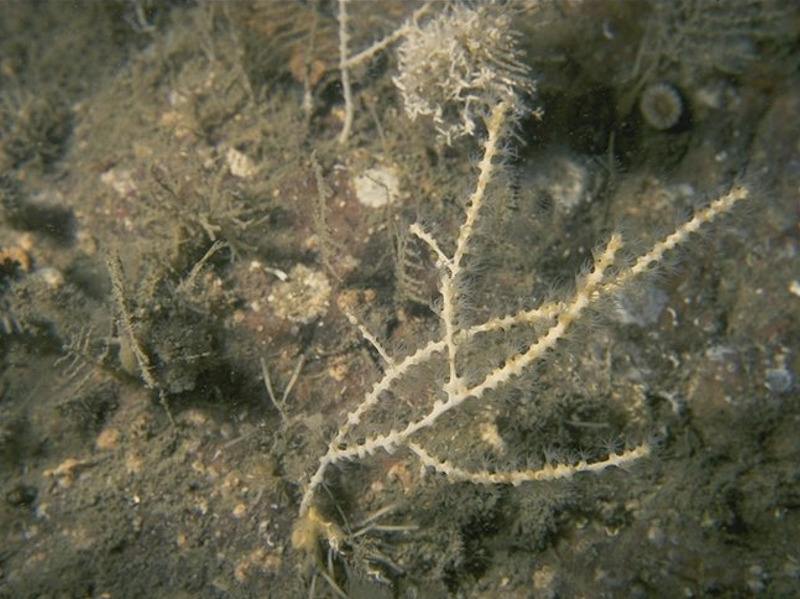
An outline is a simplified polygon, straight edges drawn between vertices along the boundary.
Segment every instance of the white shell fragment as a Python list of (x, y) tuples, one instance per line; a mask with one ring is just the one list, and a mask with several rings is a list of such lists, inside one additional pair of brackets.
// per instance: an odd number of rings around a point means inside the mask
[(358, 200), (362, 205), (373, 208), (377, 208), (396, 201), (399, 197), (399, 180), (396, 173), (396, 169), (392, 167), (382, 166), (368, 169), (354, 179), (354, 185), (355, 193)]

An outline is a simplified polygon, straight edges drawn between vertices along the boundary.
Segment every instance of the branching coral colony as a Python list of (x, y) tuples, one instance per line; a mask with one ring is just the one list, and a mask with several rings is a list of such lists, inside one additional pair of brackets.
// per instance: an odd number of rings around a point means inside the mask
[[(455, 27), (453, 18), (467, 25), (481, 21), (476, 14), (458, 15), (436, 17), (411, 36), (417, 46), (438, 37), (440, 51), (417, 52), (407, 46), (400, 50), (400, 76), (396, 79), (411, 117), (424, 113), (433, 117), (437, 130), (445, 139), (462, 134), (480, 137), (482, 156), (477, 167), (477, 182), (467, 201), (455, 243), (443, 244), (419, 223), (411, 225), (411, 233), (429, 248), (437, 260), (440, 300), (437, 313), (441, 324), (438, 336), (403, 356), (394, 356), (371, 334), (352, 319), (384, 362), (384, 373), (338, 427), (305, 487), (292, 537), (294, 546), (319, 560), (324, 546), (334, 554), (347, 539), (337, 521), (322, 508), (323, 490), (329, 471), (347, 462), (363, 460), (381, 452), (392, 454), (403, 452), (415, 456), (421, 466), (450, 482), (463, 481), (485, 485), (517, 485), (572, 477), (578, 473), (599, 472), (613, 466), (623, 467), (652, 453), (648, 442), (628, 447), (596, 461), (568, 460), (533, 468), (483, 469), (464, 464), (464, 456), (447, 453), (447, 443), (437, 439), (437, 431), (447, 430), (450, 437), (455, 416), (469, 414), (471, 407), (495, 403), (504, 391), (525, 376), (559, 344), (588, 312), (612, 301), (633, 282), (658, 270), (670, 252), (746, 198), (747, 190), (737, 186), (695, 213), (692, 218), (635, 258), (625, 251), (622, 236), (614, 233), (596, 252), (589, 268), (578, 276), (570, 296), (475, 323), (468, 321), (468, 285), (474, 285), (473, 259), (481, 255), (480, 225), (491, 210), (492, 183), (508, 154), (505, 150), (521, 117), (527, 114), (525, 95), (533, 90), (532, 80), (516, 58), (512, 37), (496, 28), (504, 25), (496, 20), (491, 27), (472, 28), (460, 43), (485, 44), (482, 58), (472, 67), (468, 63), (474, 49), (444, 47), (439, 36), (442, 27)], [(446, 76), (430, 81), (432, 71), (420, 62), (445, 61)], [(475, 434), (473, 428), (464, 431), (459, 418), (454, 425), (466, 435)], [(445, 123), (446, 115), (456, 115), (453, 124)], [(436, 85), (449, 77), (448, 89)], [(441, 106), (451, 101), (457, 110)], [(418, 95), (428, 93), (428, 103)]]

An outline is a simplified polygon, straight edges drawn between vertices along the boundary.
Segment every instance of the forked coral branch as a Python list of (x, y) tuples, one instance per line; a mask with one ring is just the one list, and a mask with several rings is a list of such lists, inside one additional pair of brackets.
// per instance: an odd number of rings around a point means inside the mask
[[(465, 481), (481, 484), (513, 484), (568, 478), (583, 472), (599, 472), (610, 467), (623, 467), (652, 453), (647, 442), (607, 455), (603, 460), (543, 465), (540, 469), (468, 470), (456, 464), (460, 456), (436, 456), (423, 446), (422, 431), (431, 431), (445, 414), (459, 410), (467, 402), (493, 402), (492, 392), (522, 377), (569, 335), (573, 327), (590, 308), (619, 294), (634, 280), (658, 270), (666, 255), (747, 197), (747, 190), (739, 186), (717, 199), (635, 259), (621, 264), (619, 257), (624, 244), (620, 234), (612, 234), (603, 248), (596, 253), (590, 271), (579, 277), (569, 298), (546, 302), (535, 308), (488, 319), (482, 323), (460, 326), (458, 314), (466, 303), (462, 289), (468, 265), (464, 257), (474, 249), (475, 231), (489, 198), (486, 194), (502, 156), (501, 146), (518, 111), (511, 98), (498, 104), (488, 116), (476, 186), (466, 206), (464, 217), (451, 255), (419, 224), (412, 225), (411, 232), (428, 245), (438, 259), (441, 301), (439, 336), (404, 357), (393, 357), (372, 334), (364, 334), (365, 339), (376, 348), (385, 361), (383, 373), (357, 407), (349, 413), (333, 437), (304, 489), (293, 539), (296, 549), (316, 552), (321, 542), (335, 549), (342, 540), (339, 526), (320, 511), (317, 499), (329, 471), (343, 462), (363, 460), (379, 452), (394, 453), (405, 450), (416, 457), (424, 468), (435, 470), (448, 481)], [(379, 404), (402, 392), (404, 383), (410, 384), (412, 374), (423, 368), (436, 372), (424, 412), (408, 415), (402, 406), (387, 406), (394, 423), (388, 433), (354, 434), (370, 424), (365, 419)], [(475, 369), (475, 348), (481, 337), (493, 333), (504, 335), (515, 330), (531, 331), (527, 341), (499, 363), (490, 363), (491, 355)]]
[(433, 3), (430, 1), (426, 2), (414, 12), (410, 19), (391, 33), (356, 54), (350, 55), (347, 4), (350, 0), (339, 0), (338, 4), (339, 8), (338, 16), (339, 30), (339, 67), (345, 105), (345, 113), (344, 124), (339, 136), (339, 143), (345, 143), (349, 137), (353, 122), (355, 109), (352, 91), (351, 70), (361, 64), (365, 63), (377, 54), (405, 36), (416, 22), (429, 11)]

